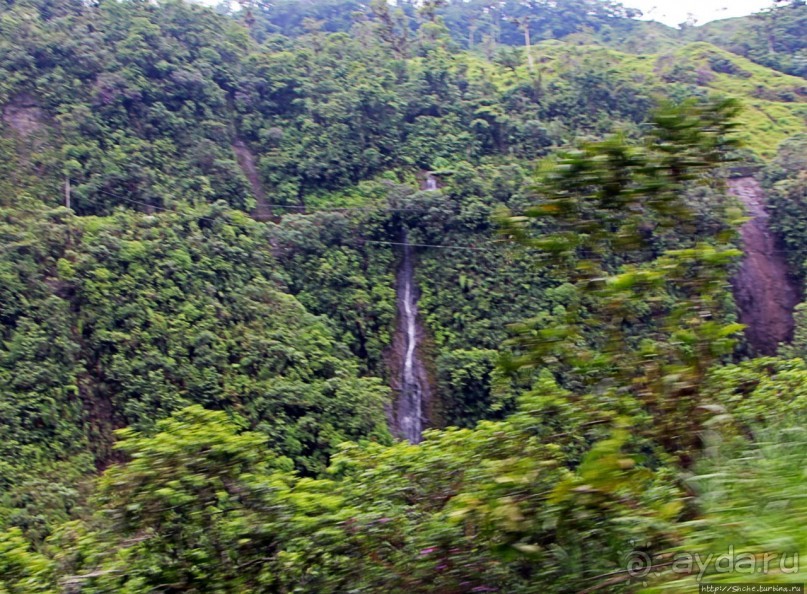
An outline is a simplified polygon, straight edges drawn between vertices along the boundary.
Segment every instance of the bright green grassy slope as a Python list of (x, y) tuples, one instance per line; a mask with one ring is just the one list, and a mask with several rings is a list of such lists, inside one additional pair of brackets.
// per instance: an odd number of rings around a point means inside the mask
[[(533, 48), (534, 59), (545, 83), (572, 69), (605, 69), (613, 79), (645, 84), (648, 95), (667, 96), (672, 94), (687, 95), (697, 92), (730, 96), (740, 99), (745, 109), (739, 119), (742, 125), (740, 135), (746, 147), (765, 159), (773, 157), (779, 144), (792, 135), (807, 131), (807, 82), (801, 78), (787, 75), (760, 65), (705, 42), (697, 42), (667, 49), (660, 53), (638, 55), (592, 45), (579, 45), (575, 42), (553, 40), (540, 43)], [(469, 57), (469, 67), (503, 87), (509, 87), (529, 78), (527, 67), (523, 65), (514, 72)]]

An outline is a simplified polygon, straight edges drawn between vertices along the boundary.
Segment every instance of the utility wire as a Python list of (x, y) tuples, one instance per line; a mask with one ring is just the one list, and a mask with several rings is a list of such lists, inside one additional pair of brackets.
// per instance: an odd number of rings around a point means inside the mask
[[(182, 211), (154, 205), (126, 197), (114, 194), (105, 190), (96, 189), (96, 192), (118, 199), (157, 210), (177, 214), (184, 214)], [(431, 244), (409, 243), (411, 247), (418, 247), (453, 250), (482, 251), (491, 253), (497, 251), (491, 248), (450, 245)], [(362, 239), (361, 243), (396, 246), (403, 246), (408, 244), (401, 242)], [(195, 217), (199, 220), (206, 220), (212, 222), (217, 222), (217, 220), (202, 215)], [(399, 210), (403, 209), (382, 209), (386, 212)], [(501, 245), (502, 241), (492, 241), (491, 244), (497, 244)], [(355, 210), (368, 210), (356, 208)], [(341, 209), (336, 211), (338, 213)]]
[[(396, 242), (375, 240), (362, 240), (363, 243), (378, 244), (401, 246), (422, 247), (427, 248), (450, 249), (459, 250), (482, 251), (490, 252), (495, 251), (490, 248), (475, 247), (467, 246), (457, 246), (429, 244)], [(503, 242), (493, 242), (492, 240), (491, 244), (500, 244)]]
[[(274, 204), (264, 204), (263, 206), (270, 208), (288, 209), (297, 211), (301, 214), (305, 214), (309, 212), (342, 213), (343, 212), (372, 212), (375, 205), (371, 205), (359, 207), (314, 207), (302, 205)], [(114, 194), (102, 189), (95, 189), (94, 191), (114, 198), (154, 209), (172, 212), (181, 212), (174, 210)], [(378, 209), (381, 212), (430, 212), (432, 208), (421, 207), (417, 208), (411, 207), (402, 208), (388, 207), (382, 207)], [(258, 220), (273, 218), (276, 215), (256, 215), (252, 214), (251, 218)]]
[[(185, 214), (178, 210), (159, 206), (112, 193), (101, 189), (96, 189), (95, 192), (103, 194), (113, 198), (165, 212), (177, 214)], [(409, 243), (413, 247), (467, 251), (475, 251), (496, 252), (491, 248), (438, 244), (421, 244)], [(320, 209), (308, 209), (317, 212), (369, 211), (367, 207), (342, 207), (344, 208)], [(403, 246), (408, 244), (401, 242), (363, 239), (361, 243), (396, 246)], [(428, 211), (432, 209), (397, 208), (382, 208), (380, 212), (419, 211)], [(800, 253), (800, 250), (780, 249), (768, 253), (783, 254)], [(278, 207), (299, 209), (304, 207), (289, 205), (265, 205), (271, 207)], [(217, 223), (216, 219), (199, 215), (197, 219)], [(490, 245), (504, 245), (503, 241), (491, 241)], [(253, 219), (262, 220), (257, 216), (247, 215)]]

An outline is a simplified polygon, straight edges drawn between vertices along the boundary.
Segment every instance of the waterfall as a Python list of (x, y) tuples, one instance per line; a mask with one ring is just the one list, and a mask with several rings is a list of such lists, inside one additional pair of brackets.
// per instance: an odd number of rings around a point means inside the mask
[(402, 347), (400, 389), (395, 412), (395, 428), (400, 437), (417, 444), (421, 439), (423, 427), (423, 404), (428, 392), (428, 384), (424, 367), (418, 356), (418, 341), (420, 333), (417, 317), (417, 293), (414, 284), (414, 267), (412, 259), (412, 249), (405, 234), (402, 241), (403, 247), (402, 260), (398, 276), (398, 287), (399, 341)]

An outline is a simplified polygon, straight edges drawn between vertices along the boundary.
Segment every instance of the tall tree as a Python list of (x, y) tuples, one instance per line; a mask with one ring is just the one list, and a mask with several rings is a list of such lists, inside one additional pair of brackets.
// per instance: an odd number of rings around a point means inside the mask
[[(582, 389), (598, 393), (596, 400), (616, 414), (631, 414), (647, 437), (687, 460), (697, 443), (694, 412), (700, 386), (710, 365), (732, 348), (731, 336), (742, 327), (725, 321), (720, 309), (730, 264), (740, 253), (733, 248), (731, 227), (727, 227), (709, 240), (659, 252), (660, 244), (652, 245), (672, 229), (692, 223), (693, 211), (688, 207), (685, 190), (689, 183), (721, 184), (712, 174), (736, 143), (731, 135), (738, 106), (732, 101), (703, 105), (664, 106), (654, 117), (652, 129), (643, 144), (635, 145), (619, 135), (563, 154), (543, 173), (538, 188), (539, 201), (520, 216), (503, 219), (506, 230), (519, 244), (542, 251), (542, 262), (574, 284), (575, 291), (556, 325), (539, 319), (516, 325), (514, 344), (522, 353), (509, 363), (514, 367), (554, 367), (559, 360), (571, 370)], [(638, 340), (629, 329), (638, 324), (649, 330)], [(533, 230), (537, 220), (548, 222), (553, 232)], [(644, 424), (638, 420), (648, 413), (652, 423)]]

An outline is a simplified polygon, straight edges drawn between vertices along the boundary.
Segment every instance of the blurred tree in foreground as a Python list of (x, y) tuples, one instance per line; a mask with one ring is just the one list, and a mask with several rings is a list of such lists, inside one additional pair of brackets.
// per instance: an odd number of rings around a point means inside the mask
[[(734, 230), (729, 224), (717, 230), (709, 240), (685, 239), (696, 224), (686, 198), (686, 188), (694, 184), (723, 184), (713, 173), (736, 143), (731, 137), (737, 106), (732, 100), (712, 104), (667, 106), (657, 112), (644, 142), (638, 145), (618, 136), (561, 154), (544, 172), (536, 189), (540, 200), (521, 216), (502, 217), (506, 232), (523, 246), (539, 250), (541, 264), (575, 286), (562, 313), (552, 322), (541, 317), (513, 326), (515, 355), (506, 362), (512, 369), (562, 366), (573, 375), (590, 411), (601, 418), (629, 415), (639, 435), (686, 460), (697, 445), (697, 417), (693, 415), (699, 399), (699, 387), (711, 365), (732, 350), (735, 335), (742, 327), (721, 317), (730, 265), (740, 254), (733, 246)], [(664, 246), (674, 229), (679, 239), (673, 250)], [(639, 324), (644, 330), (640, 338), (631, 330)]]

